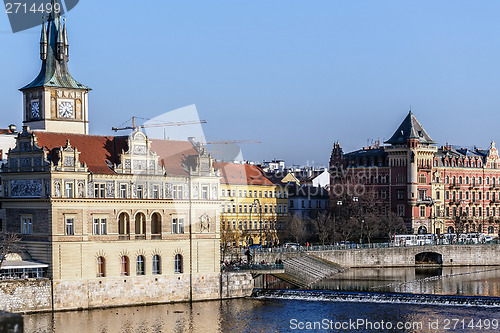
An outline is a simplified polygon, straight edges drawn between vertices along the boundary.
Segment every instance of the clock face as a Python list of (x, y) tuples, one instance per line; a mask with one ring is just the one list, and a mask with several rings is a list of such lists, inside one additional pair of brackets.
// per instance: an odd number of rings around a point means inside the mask
[(65, 118), (70, 118), (74, 117), (74, 103), (73, 101), (65, 100), (61, 100), (58, 104), (59, 116)]
[(39, 101), (32, 101), (31, 104), (31, 118), (36, 118), (40, 117), (40, 108)]

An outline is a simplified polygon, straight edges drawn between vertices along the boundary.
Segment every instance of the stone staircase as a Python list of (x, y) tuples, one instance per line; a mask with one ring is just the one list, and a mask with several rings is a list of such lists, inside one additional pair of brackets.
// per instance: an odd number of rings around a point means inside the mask
[(342, 271), (342, 267), (338, 265), (322, 259), (306, 254), (299, 257), (288, 259), (283, 262), (285, 271), (283, 274), (273, 274), (278, 278), (302, 288), (308, 288), (314, 283)]

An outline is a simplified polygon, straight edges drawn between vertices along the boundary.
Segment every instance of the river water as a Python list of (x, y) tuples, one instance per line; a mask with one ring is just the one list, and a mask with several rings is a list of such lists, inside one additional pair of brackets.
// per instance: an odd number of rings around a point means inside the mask
[(25, 332), (64, 332), (79, 333), (95, 332), (99, 333), (126, 332), (282, 332), (309, 331), (332, 332), (500, 332), (500, 269), (489, 267), (470, 268), (416, 269), (412, 268), (398, 269), (369, 269), (349, 270), (331, 279), (319, 283), (315, 287), (332, 291), (305, 291), (287, 290), (265, 291), (255, 298), (220, 301), (199, 302), (191, 304), (174, 304), (38, 314), (25, 315)]

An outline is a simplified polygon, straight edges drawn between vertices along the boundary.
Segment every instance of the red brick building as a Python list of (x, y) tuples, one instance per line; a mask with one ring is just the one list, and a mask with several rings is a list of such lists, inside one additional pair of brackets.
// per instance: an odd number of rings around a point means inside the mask
[(332, 176), (332, 200), (336, 200), (335, 184), (344, 179), (353, 184), (354, 195), (372, 192), (376, 196), (378, 214), (386, 214), (391, 210), (404, 218), (408, 231), (413, 233), (482, 232), (497, 236), (500, 223), (500, 159), (494, 141), (488, 150), (464, 148), (447, 145), (438, 147), (411, 112), (407, 116), (385, 145), (365, 148), (344, 154), (339, 143), (335, 143), (331, 154), (330, 165)]

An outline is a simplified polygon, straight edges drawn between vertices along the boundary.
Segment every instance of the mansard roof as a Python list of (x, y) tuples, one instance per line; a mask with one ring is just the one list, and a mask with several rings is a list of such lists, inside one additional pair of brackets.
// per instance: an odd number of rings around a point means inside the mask
[(255, 165), (245, 164), (240, 164), (224, 162), (215, 163), (215, 168), (220, 170), (222, 178), (220, 183), (231, 185), (263, 185), (270, 186), (274, 185), (265, 175), (263, 170), (259, 167)]
[(416, 118), (411, 111), (409, 113), (389, 140), (385, 141), (385, 143), (392, 144), (402, 144), (406, 143), (410, 139), (418, 139), (418, 142), (426, 144), (432, 144), (436, 143), (426, 132), (425, 130)]
[[(128, 136), (107, 136), (87, 135), (36, 131), (33, 132), (37, 139), (37, 143), (39, 147), (49, 151), (49, 158), (56, 158), (55, 152), (61, 147), (66, 146), (67, 139), (72, 147), (77, 149), (80, 153), (80, 162), (85, 163), (90, 171), (96, 174), (114, 174), (113, 166), (121, 163), (120, 156), (122, 152), (128, 151)], [(159, 161), (165, 168), (167, 174), (172, 175), (186, 176), (187, 174), (182, 165), (185, 156), (198, 154), (189, 141), (178, 141), (170, 140), (152, 139), (151, 150), (159, 156)]]

